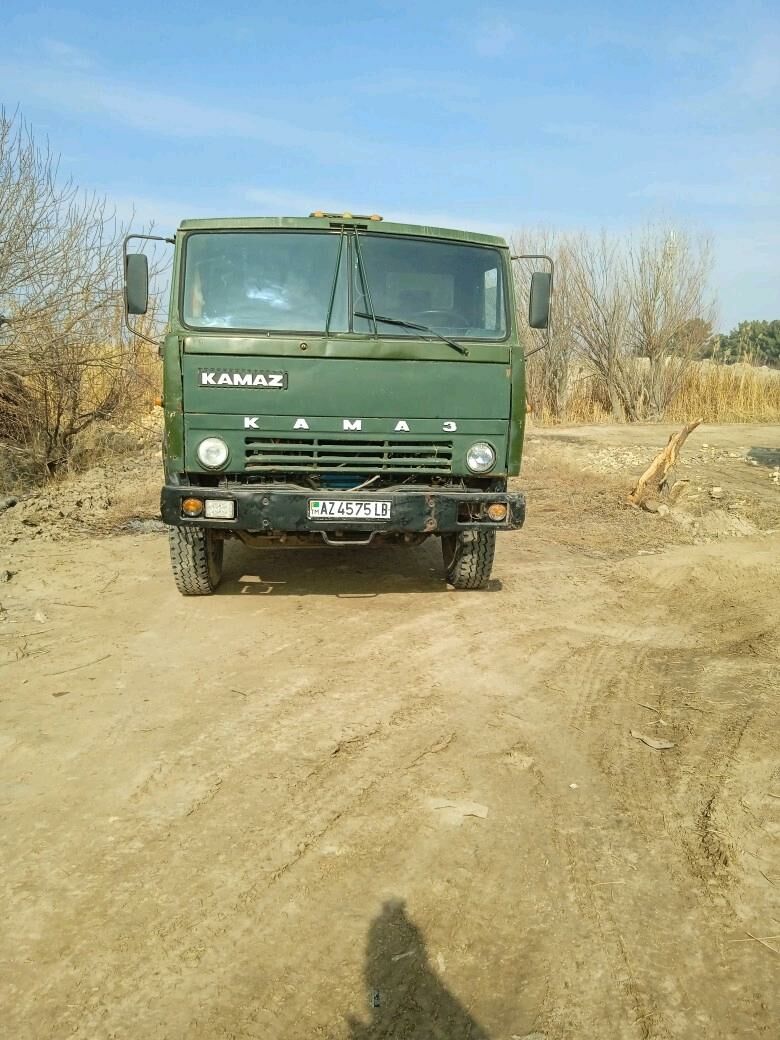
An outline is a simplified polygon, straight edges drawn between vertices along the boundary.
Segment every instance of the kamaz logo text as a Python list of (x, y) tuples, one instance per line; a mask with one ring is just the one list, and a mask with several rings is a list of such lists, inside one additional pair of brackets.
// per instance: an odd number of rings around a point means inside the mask
[(287, 372), (228, 371), (200, 370), (199, 386), (214, 386), (251, 387), (287, 389)]
[[(362, 418), (341, 419), (342, 428), (343, 432), (363, 432), (363, 420)], [(243, 420), (243, 429), (259, 429), (260, 416), (245, 416)], [(412, 428), (408, 420), (398, 419), (393, 426), (393, 432), (412, 432)], [(292, 430), (310, 430), (309, 421), (303, 417), (298, 417), (292, 424)], [(442, 431), (449, 433), (456, 432), (458, 428), (456, 422), (452, 420), (442, 422)]]

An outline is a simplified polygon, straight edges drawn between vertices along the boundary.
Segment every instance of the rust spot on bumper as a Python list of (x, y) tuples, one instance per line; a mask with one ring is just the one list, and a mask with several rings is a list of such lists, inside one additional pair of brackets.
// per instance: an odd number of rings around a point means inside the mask
[(437, 527), (437, 522), (435, 510), (435, 500), (433, 496), (428, 495), (425, 499), (427, 508), (430, 514), (428, 518), (426, 519), (423, 530), (427, 533), (434, 531)]

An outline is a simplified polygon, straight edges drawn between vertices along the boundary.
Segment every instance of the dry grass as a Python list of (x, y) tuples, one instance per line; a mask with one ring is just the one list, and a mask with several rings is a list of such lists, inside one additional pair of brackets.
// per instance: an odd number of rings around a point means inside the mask
[(626, 506), (626, 496), (631, 484), (625, 471), (607, 473), (594, 469), (588, 469), (588, 479), (584, 481), (582, 464), (576, 456), (565, 457), (559, 454), (554, 444), (545, 439), (541, 444), (528, 444), (523, 461), (523, 475), (518, 485), (533, 498), (533, 521), (527, 533), (536, 532), (533, 536), (596, 558), (619, 559), (634, 555), (641, 550), (656, 550), (666, 543), (688, 544), (693, 538), (683, 527), (663, 527), (647, 522), (647, 513)]
[(702, 416), (707, 422), (780, 422), (780, 372), (741, 364), (728, 366), (711, 363), (693, 365), (687, 371), (680, 391), (672, 402), (665, 418), (671, 421), (689, 421), (694, 417)]
[[(747, 364), (727, 365), (697, 361), (686, 370), (681, 386), (661, 418), (666, 422), (687, 422), (700, 417), (709, 422), (780, 422), (780, 372)], [(615, 419), (611, 412), (608, 399), (597, 377), (583, 371), (575, 372), (570, 379), (565, 414), (556, 416), (543, 402), (540, 408), (537, 387), (541, 384), (529, 367), (528, 392), (530, 410), (537, 425), (613, 423)]]

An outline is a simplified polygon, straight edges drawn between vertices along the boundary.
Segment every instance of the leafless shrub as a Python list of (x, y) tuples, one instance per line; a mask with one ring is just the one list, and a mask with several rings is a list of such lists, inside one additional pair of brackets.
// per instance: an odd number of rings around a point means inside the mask
[(523, 330), (527, 351), (530, 355), (526, 367), (528, 397), (537, 413), (559, 420), (565, 417), (571, 386), (574, 347), (573, 336), (573, 307), (570, 271), (572, 259), (571, 242), (567, 236), (543, 229), (536, 232), (522, 232), (513, 237), (512, 246), (514, 254), (545, 254), (551, 256), (555, 265), (555, 274), (548, 347), (548, 332), (528, 328), (526, 311), (533, 263), (517, 261), (514, 266), (519, 327)]
[[(712, 306), (705, 297), (710, 264), (709, 243), (680, 231), (650, 226), (637, 237), (584, 234), (568, 235), (546, 231), (519, 234), (512, 240), (515, 252), (549, 252), (557, 262), (550, 349), (530, 356), (527, 367), (528, 393), (536, 415), (561, 422), (573, 409), (579, 414), (608, 414), (619, 422), (661, 418), (683, 386), (685, 373), (693, 358), (700, 356), (712, 331)], [(530, 271), (516, 263), (517, 299), (526, 303)], [(527, 330), (526, 339), (531, 350), (539, 346), (541, 334)]]
[(650, 226), (639, 237), (628, 241), (626, 267), (630, 300), (630, 352), (648, 362), (640, 401), (636, 404), (641, 417), (659, 419), (681, 388), (686, 370), (693, 358), (700, 355), (703, 342), (712, 335), (713, 306), (705, 297), (711, 262), (710, 243), (705, 239), (695, 239), (685, 232), (669, 228)]
[(629, 346), (629, 332), (631, 325), (631, 293), (624, 256), (619, 243), (602, 233), (598, 238), (583, 234), (573, 241), (570, 275), (573, 310), (572, 319), (573, 333), (578, 354), (601, 382), (609, 400), (611, 412), (616, 419), (633, 421), (639, 418), (638, 403), (640, 392)]
[[(85, 195), (72, 181), (59, 179), (57, 161), (46, 147), (40, 148), (19, 115), (9, 117), (0, 110), (0, 313), (5, 318), (0, 333), (0, 398), (4, 408), (0, 436), (32, 453), (44, 474), (54, 474), (66, 465), (75, 437), (92, 423), (117, 416), (131, 397), (143, 394), (143, 383), (148, 377), (148, 357), (141, 357), (139, 347), (121, 334), (122, 290), (120, 247), (124, 231), (101, 197)], [(154, 307), (147, 323), (154, 323)]]

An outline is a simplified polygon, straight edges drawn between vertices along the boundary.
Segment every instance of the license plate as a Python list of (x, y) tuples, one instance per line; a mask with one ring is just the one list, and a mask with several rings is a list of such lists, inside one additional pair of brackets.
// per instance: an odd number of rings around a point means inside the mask
[(334, 520), (357, 521), (371, 520), (382, 521), (389, 520), (391, 515), (391, 501), (361, 500), (345, 500), (319, 499), (308, 501), (308, 518), (318, 520)]

